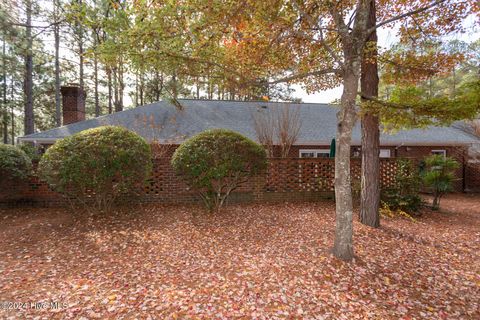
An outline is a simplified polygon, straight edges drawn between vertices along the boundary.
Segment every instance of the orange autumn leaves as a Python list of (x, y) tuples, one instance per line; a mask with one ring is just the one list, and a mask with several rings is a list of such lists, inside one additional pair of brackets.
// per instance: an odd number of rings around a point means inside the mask
[(444, 52), (433, 51), (425, 52), (417, 52), (413, 50), (404, 50), (398, 51), (390, 50), (383, 53), (379, 58), (383, 66), (383, 75), (382, 80), (387, 84), (414, 84), (427, 79), (435, 75), (444, 74), (449, 73), (455, 65), (465, 58), (465, 54), (452, 54)]

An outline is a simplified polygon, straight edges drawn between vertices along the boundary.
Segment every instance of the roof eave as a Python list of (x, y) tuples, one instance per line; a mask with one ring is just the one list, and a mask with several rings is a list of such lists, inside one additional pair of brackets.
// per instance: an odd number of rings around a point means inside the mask
[(19, 142), (24, 142), (43, 143), (54, 143), (58, 140), (63, 138), (62, 137), (54, 138), (50, 138), (32, 137), (25, 136), (23, 137), (18, 137), (17, 140)]
[[(479, 141), (468, 141), (459, 142), (461, 141), (455, 142), (451, 141), (447, 142), (431, 141), (411, 142), (413, 141), (404, 142), (398, 141), (399, 142), (391, 141), (380, 141), (381, 146), (397, 147), (406, 146), (466, 146), (471, 145), (476, 143), (480, 143), (480, 139)], [(326, 145), (330, 145), (331, 141), (298, 141), (293, 145), (298, 146), (311, 146)], [(361, 145), (361, 142), (355, 140), (350, 144), (353, 146), (357, 146)]]

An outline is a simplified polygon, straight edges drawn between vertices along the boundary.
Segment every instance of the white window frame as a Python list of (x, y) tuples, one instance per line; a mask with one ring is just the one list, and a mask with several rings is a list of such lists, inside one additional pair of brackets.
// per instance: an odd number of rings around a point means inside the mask
[(445, 158), (447, 154), (446, 149), (438, 149), (434, 150), (431, 150), (431, 154), (433, 155), (434, 154), (442, 154), (444, 158)]
[(299, 152), (299, 158), (308, 158), (306, 157), (302, 157), (302, 153), (312, 153), (314, 154), (314, 158), (318, 158), (318, 154), (328, 154), (328, 158), (330, 154), (330, 149), (300, 149)]
[[(380, 149), (379, 153), (379, 157), (382, 158), (391, 158), (391, 149)], [(383, 154), (382, 156), (382, 152), (386, 152), (389, 154), (387, 155)]]

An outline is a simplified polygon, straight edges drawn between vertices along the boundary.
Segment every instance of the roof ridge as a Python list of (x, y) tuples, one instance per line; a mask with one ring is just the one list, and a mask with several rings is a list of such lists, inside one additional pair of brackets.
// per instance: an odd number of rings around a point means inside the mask
[[(277, 103), (298, 104), (303, 105), (307, 104), (324, 105), (331, 106), (335, 106), (336, 104), (331, 103), (309, 102), (305, 102), (299, 101), (301, 102), (289, 101), (276, 101), (254, 100), (242, 100), (220, 99), (205, 99), (185, 98), (180, 98), (175, 100), (182, 101), (186, 100), (193, 101), (201, 101), (222, 102), (229, 102), (250, 103)], [(162, 100), (158, 102), (162, 102), (165, 101), (170, 102), (167, 100)]]

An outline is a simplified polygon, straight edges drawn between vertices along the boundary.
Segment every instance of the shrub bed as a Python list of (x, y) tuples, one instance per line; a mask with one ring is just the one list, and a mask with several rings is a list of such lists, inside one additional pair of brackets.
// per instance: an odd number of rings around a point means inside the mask
[(122, 127), (106, 126), (83, 131), (74, 135), (58, 141), (46, 151), (39, 163), (39, 176), (47, 182), (52, 189), (63, 194), (67, 197), (89, 207), (92, 206), (101, 210), (108, 210), (115, 201), (121, 196), (138, 194), (152, 169), (150, 146), (142, 137)]
[(187, 184), (198, 192), (209, 210), (214, 211), (220, 209), (232, 191), (236, 189), (250, 178), (266, 168), (266, 152), (262, 146), (236, 132), (223, 129), (213, 129), (201, 133), (185, 141), (174, 153), (171, 163), (177, 174), (184, 178)]

